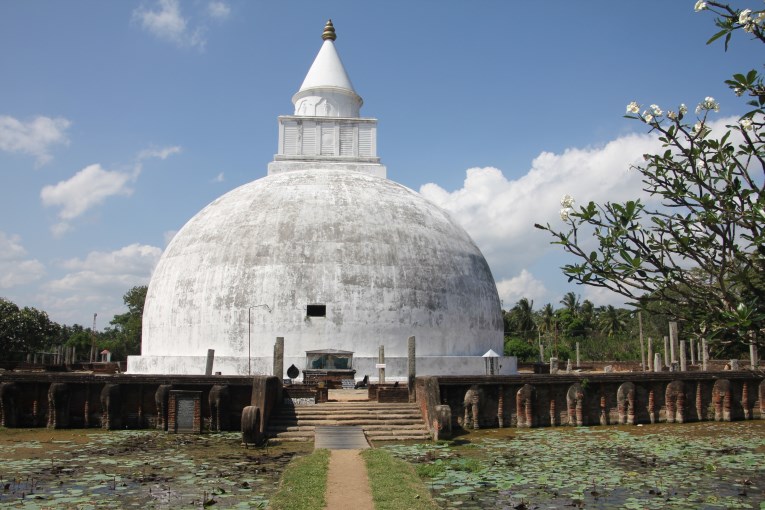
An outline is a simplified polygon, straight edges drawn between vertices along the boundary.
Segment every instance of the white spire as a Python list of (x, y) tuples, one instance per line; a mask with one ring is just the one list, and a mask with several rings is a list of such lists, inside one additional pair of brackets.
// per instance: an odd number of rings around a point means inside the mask
[(334, 42), (336, 35), (330, 19), (326, 24), (323, 36), (324, 42), (305, 78), (298, 92), (293, 96), (292, 100), (295, 107), (294, 115), (307, 116), (340, 117), (359, 117), (359, 111), (363, 102), (360, 96), (356, 93), (335, 47)]

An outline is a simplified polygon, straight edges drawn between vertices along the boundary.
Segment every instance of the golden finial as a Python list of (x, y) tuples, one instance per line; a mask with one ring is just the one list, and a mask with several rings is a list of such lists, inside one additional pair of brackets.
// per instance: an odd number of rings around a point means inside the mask
[(335, 42), (336, 38), (336, 35), (334, 27), (330, 18), (326, 24), (322, 35), (322, 39), (325, 40), (329, 39)]

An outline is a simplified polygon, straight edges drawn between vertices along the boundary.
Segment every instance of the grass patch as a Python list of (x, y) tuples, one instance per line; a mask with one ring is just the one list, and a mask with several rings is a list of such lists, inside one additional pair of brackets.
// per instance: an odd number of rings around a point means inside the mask
[(280, 486), (278, 491), (271, 500), (269, 508), (273, 510), (323, 510), (326, 505), (326, 490), (329, 459), (329, 450), (322, 449), (315, 451), (307, 456), (298, 458), (289, 463), (283, 474)]
[(432, 510), (437, 508), (411, 464), (399, 459), (394, 458), (389, 452), (381, 449), (371, 449), (363, 451), (362, 455), (366, 462), (372, 495), (376, 510)]

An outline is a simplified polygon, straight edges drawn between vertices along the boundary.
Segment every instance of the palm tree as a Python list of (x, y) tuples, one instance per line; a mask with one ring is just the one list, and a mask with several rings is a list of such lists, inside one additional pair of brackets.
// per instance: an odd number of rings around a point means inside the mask
[(512, 310), (513, 322), (516, 332), (522, 337), (528, 340), (536, 329), (536, 325), (534, 321), (533, 301), (530, 301), (526, 298), (521, 298), (516, 304)]
[(552, 303), (547, 303), (542, 309), (539, 315), (539, 322), (538, 327), (540, 331), (546, 334), (551, 332), (554, 328), (556, 318), (555, 317), (555, 312), (551, 304)]
[(577, 316), (581, 308), (579, 297), (573, 292), (567, 292), (564, 296), (560, 303), (570, 312), (572, 316)]
[(617, 309), (612, 305), (608, 305), (599, 313), (598, 322), (599, 328), (601, 333), (609, 337), (611, 337), (625, 330), (627, 325), (627, 316), (628, 312), (625, 310)]

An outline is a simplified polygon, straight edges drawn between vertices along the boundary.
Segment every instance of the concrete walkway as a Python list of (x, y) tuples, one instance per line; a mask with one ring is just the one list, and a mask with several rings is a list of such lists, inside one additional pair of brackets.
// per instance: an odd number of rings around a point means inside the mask
[(315, 449), (328, 449), (332, 450), (351, 449), (357, 450), (370, 448), (362, 427), (360, 426), (315, 426)]

